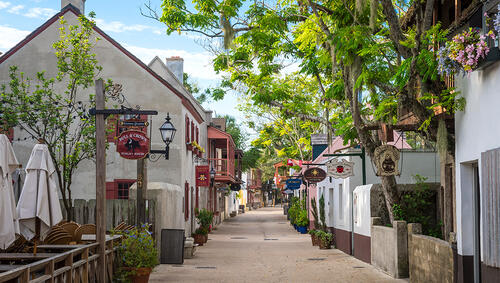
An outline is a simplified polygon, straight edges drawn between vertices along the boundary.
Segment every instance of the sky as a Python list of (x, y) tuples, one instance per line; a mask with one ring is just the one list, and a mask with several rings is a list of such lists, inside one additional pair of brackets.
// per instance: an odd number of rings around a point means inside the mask
[[(147, 64), (157, 55), (162, 59), (173, 56), (181, 56), (184, 60), (184, 72), (188, 74), (190, 78), (197, 82), (201, 89), (216, 86), (220, 76), (214, 72), (211, 63), (212, 56), (199, 44), (200, 38), (195, 34), (175, 34), (167, 35), (165, 25), (140, 15), (140, 7), (149, 0), (87, 0), (85, 4), (85, 15), (92, 11), (96, 13), (96, 21), (98, 26), (140, 59)], [(7, 51), (60, 10), (61, 0), (0, 0), (0, 52), (4, 53)], [(204, 108), (212, 110), (221, 115), (228, 114), (237, 118), (240, 123), (243, 121), (244, 115), (236, 109), (238, 101), (236, 95), (226, 95), (224, 100), (216, 102), (212, 101), (203, 104)], [(151, 0), (152, 6), (160, 7), (161, 0)]]

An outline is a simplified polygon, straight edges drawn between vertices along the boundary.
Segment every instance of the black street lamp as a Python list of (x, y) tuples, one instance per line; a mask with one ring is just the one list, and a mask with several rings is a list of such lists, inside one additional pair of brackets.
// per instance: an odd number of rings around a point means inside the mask
[(160, 132), (163, 140), (166, 146), (165, 150), (150, 150), (151, 155), (152, 154), (164, 154), (166, 160), (170, 159), (169, 158), (169, 144), (173, 141), (176, 131), (174, 125), (170, 122), (171, 118), (169, 117), (169, 113), (167, 113), (167, 117), (165, 118), (166, 120), (159, 129)]
[(215, 179), (216, 173), (216, 172), (213, 167), (212, 167), (210, 171), (211, 183), (213, 185)]

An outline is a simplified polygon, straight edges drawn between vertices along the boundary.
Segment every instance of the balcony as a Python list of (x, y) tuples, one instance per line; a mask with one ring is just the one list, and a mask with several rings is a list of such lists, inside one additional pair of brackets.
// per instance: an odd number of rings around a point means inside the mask
[(262, 187), (262, 171), (259, 169), (251, 169), (247, 176), (247, 188), (252, 189), (250, 190), (261, 189)]
[(241, 183), (241, 159), (242, 153), (234, 147), (235, 145), (231, 135), (221, 130), (211, 126), (208, 126), (208, 160), (210, 168), (215, 170), (216, 173), (215, 178), (215, 184), (237, 184)]

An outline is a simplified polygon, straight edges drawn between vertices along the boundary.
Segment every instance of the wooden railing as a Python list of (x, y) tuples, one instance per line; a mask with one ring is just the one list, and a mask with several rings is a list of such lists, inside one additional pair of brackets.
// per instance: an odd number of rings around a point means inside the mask
[(229, 176), (234, 178), (235, 168), (234, 159), (227, 159), (209, 158), (209, 164), (210, 168), (213, 168), (216, 172), (216, 178), (219, 176)]
[[(0, 282), (38, 283), (39, 282), (71, 282), (78, 283), (97, 282), (97, 261), (100, 255), (97, 253), (98, 243), (92, 243), (84, 245), (78, 245), (71, 249), (32, 263), (27, 264), (0, 274)], [(112, 236), (106, 242), (106, 266), (107, 282), (113, 282), (113, 263), (116, 250), (112, 242), (119, 239), (119, 236)], [(57, 250), (63, 248), (71, 248), (68, 246), (40, 246), (40, 249)], [(9, 261), (16, 261), (16, 256), (14, 253)], [(2, 257), (2, 260), (6, 260), (6, 257)]]

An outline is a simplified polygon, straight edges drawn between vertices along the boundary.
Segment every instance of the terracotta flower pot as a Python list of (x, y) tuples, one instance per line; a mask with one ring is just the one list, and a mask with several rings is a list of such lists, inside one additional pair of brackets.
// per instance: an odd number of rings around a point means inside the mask
[(147, 283), (149, 280), (150, 275), (152, 271), (152, 268), (148, 267), (135, 268), (131, 267), (124, 267), (124, 269), (133, 273), (128, 276), (132, 283)]
[(319, 240), (317, 236), (313, 234), (311, 234), (312, 245), (315, 246), (319, 246)]
[(203, 245), (205, 242), (205, 235), (201, 234), (195, 234), (193, 235), (194, 239), (194, 243), (200, 245), (198, 246), (203, 246)]
[(204, 243), (207, 243), (208, 239), (208, 235), (203, 235), (204, 237), (203, 236)]
[(330, 249), (331, 247), (331, 245), (330, 241), (324, 241), (320, 239), (319, 240), (319, 249)]

